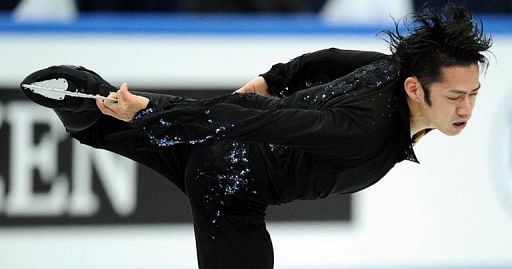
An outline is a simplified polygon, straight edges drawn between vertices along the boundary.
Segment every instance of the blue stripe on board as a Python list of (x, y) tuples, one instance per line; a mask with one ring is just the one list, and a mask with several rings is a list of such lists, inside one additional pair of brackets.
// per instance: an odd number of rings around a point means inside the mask
[[(133, 33), (148, 34), (244, 34), (296, 34), (300, 35), (309, 34), (374, 34), (382, 28), (392, 28), (391, 19), (389, 24), (378, 25), (374, 24), (363, 25), (351, 24), (331, 24), (312, 14), (284, 15), (247, 15), (241, 14), (205, 15), (150, 13), (98, 13), (82, 14), (72, 21), (67, 23), (20, 23), (15, 21), (9, 13), (0, 13), (0, 33), (79, 33), (129, 34)], [(512, 34), (512, 16), (502, 15), (479, 17), (484, 21), (485, 31), (493, 34)]]

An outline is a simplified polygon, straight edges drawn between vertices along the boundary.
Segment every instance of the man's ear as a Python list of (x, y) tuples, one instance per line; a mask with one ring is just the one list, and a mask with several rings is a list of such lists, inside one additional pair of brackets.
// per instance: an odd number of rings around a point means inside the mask
[(404, 88), (407, 95), (410, 98), (417, 101), (422, 100), (424, 92), (423, 91), (421, 84), (417, 78), (418, 77), (412, 76), (411, 77), (407, 77), (404, 81)]

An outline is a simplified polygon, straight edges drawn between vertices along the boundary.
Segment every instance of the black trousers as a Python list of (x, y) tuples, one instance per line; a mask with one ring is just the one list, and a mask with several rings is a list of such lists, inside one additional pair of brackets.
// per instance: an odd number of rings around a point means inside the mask
[(205, 269), (256, 268), (260, 269), (273, 268), (273, 252), (272, 243), (265, 224), (265, 211), (272, 198), (264, 174), (264, 166), (258, 167), (260, 163), (258, 159), (258, 146), (254, 144), (246, 144), (238, 142), (219, 142), (217, 143), (181, 147), (181, 151), (172, 153), (183, 155), (177, 157), (183, 161), (184, 172), (177, 185), (184, 184), (184, 190), (189, 200), (192, 212), (199, 268)]
[[(113, 136), (110, 142), (99, 144), (89, 143), (87, 137), (96, 136), (90, 132), (85, 134), (76, 132), (72, 136), (88, 144), (115, 152), (150, 167), (166, 177), (185, 193), (188, 198), (192, 213), (199, 269), (264, 269), (273, 268), (273, 247), (265, 222), (265, 212), (268, 205), (275, 203), (266, 174), (268, 169), (262, 156), (261, 145), (256, 143), (224, 142), (197, 144), (179, 144), (157, 150), (128, 148), (129, 142), (121, 143), (123, 134)], [(113, 123), (111, 119), (103, 117), (102, 119)], [(104, 122), (98, 126), (111, 126)]]

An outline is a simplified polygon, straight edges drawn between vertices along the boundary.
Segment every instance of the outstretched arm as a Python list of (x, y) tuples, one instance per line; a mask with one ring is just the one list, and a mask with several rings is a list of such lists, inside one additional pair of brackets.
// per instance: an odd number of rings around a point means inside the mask
[(270, 100), (268, 98), (252, 94), (236, 94), (198, 101), (192, 100), (186, 100), (162, 103), (158, 106), (151, 107), (134, 113), (141, 105), (138, 100), (126, 88), (122, 88), (116, 93), (119, 100), (118, 104), (113, 104), (98, 100), (98, 105), (104, 113), (117, 117), (121, 120), (128, 120), (134, 128), (140, 131), (146, 141), (153, 146), (162, 147), (185, 143), (190, 144), (224, 140), (233, 140), (249, 142), (259, 142), (275, 144), (281, 144), (315, 153), (349, 157), (359, 154), (364, 140), (364, 133), (356, 122), (350, 117), (348, 112), (341, 107), (322, 110), (287, 108), (285, 100), (270, 99), (275, 102), (285, 102), (270, 109), (262, 107), (252, 106), (246, 104), (263, 103)]

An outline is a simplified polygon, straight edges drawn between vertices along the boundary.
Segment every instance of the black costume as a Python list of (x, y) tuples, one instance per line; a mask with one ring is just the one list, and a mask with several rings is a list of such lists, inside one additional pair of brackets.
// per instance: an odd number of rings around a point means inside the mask
[[(200, 268), (273, 268), (272, 244), (263, 222), (267, 205), (284, 203), (299, 199), (318, 199), (337, 193), (352, 193), (372, 185), (385, 175), (396, 163), (405, 159), (416, 161), (410, 140), (409, 112), (398, 67), (388, 55), (372, 52), (327, 49), (298, 57), (288, 63), (274, 65), (270, 71), (262, 75), (270, 86), (270, 92), (282, 98), (270, 98), (252, 94), (236, 94), (198, 101), (177, 96), (135, 93), (149, 98), (150, 102), (147, 108), (139, 112), (130, 124), (103, 115), (91, 105), (79, 104), (86, 111), (77, 112), (67, 107), (55, 108), (71, 136), (85, 144), (119, 153), (156, 170), (177, 185), (189, 198), (193, 216), (199, 264)], [(40, 74), (25, 79), (24, 84), (42, 79)], [(100, 80), (102, 91), (109, 88)], [(64, 71), (56, 70), (50, 77)]]

